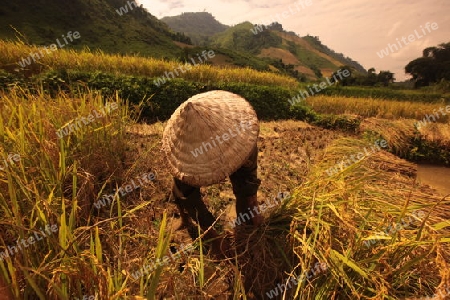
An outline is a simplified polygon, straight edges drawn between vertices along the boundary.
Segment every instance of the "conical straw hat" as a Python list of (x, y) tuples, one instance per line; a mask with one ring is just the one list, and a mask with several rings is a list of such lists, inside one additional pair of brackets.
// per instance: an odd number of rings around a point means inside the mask
[(220, 182), (239, 168), (248, 158), (257, 141), (259, 130), (258, 120), (255, 112), (249, 103), (240, 96), (226, 91), (216, 90), (195, 95), (179, 106), (168, 121), (163, 134), (162, 149), (165, 154), (171, 174), (180, 180), (192, 186), (205, 186)]

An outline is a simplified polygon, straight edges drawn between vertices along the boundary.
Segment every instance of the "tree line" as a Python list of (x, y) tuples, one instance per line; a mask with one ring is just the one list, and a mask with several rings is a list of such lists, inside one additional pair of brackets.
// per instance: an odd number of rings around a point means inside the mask
[[(411, 80), (416, 88), (427, 86), (445, 81), (450, 81), (450, 42), (436, 46), (425, 48), (421, 57), (414, 59), (405, 66), (405, 73), (412, 76)], [(382, 70), (377, 73), (375, 68), (370, 68), (366, 74), (357, 73), (353, 67), (347, 65), (340, 67), (340, 70), (346, 69), (350, 71), (351, 76), (345, 78), (339, 82), (340, 85), (347, 86), (355, 85), (358, 86), (387, 86), (395, 81), (394, 74), (388, 70)], [(333, 73), (331, 77), (336, 74)]]

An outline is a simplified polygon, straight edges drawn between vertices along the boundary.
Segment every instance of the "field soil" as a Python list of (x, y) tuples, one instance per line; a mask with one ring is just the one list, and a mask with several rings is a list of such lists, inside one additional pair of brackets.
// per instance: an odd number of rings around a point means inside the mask
[[(259, 203), (274, 204), (273, 199), (281, 192), (291, 192), (303, 182), (314, 164), (321, 159), (324, 149), (334, 140), (345, 134), (309, 125), (305, 122), (288, 120), (275, 122), (261, 122), (258, 143), (259, 152), (258, 163), (258, 174), (262, 182), (258, 194)], [(139, 210), (133, 222), (133, 226), (137, 232), (157, 236), (156, 226), (164, 211), (168, 213), (169, 223), (172, 232), (172, 244), (177, 245), (187, 245), (193, 242), (185, 227), (181, 227), (181, 220), (178, 210), (170, 196), (172, 178), (163, 158), (163, 154), (160, 150), (164, 123), (156, 123), (151, 125), (143, 124), (137, 124), (129, 128), (127, 141), (129, 141), (127, 167), (131, 170), (126, 176), (131, 178), (145, 172), (151, 171), (157, 174), (157, 179), (126, 199), (126, 206), (142, 205), (144, 202), (148, 202), (147, 208)], [(232, 234), (231, 222), (236, 218), (234, 197), (230, 180), (226, 179), (223, 183), (201, 188), (203, 200), (218, 220), (219, 226), (227, 236)], [(213, 282), (205, 292), (215, 299), (228, 299), (232, 294), (234, 269), (225, 263), (209, 265), (205, 267), (205, 275), (209, 282)], [(187, 286), (182, 289), (189, 295), (189, 278), (183, 278), (182, 283)], [(138, 268), (141, 263), (128, 267), (132, 270)], [(163, 281), (171, 282), (172, 278), (168, 275)], [(170, 296), (172, 292), (167, 290), (163, 295)], [(273, 207), (264, 213), (267, 214), (277, 207)], [(179, 268), (183, 267), (186, 262), (180, 262)]]
[[(275, 198), (279, 192), (292, 192), (305, 181), (312, 167), (323, 159), (326, 153), (326, 149), (334, 140), (352, 136), (344, 132), (328, 130), (299, 121), (261, 122), (260, 126), (258, 168), (258, 174), (262, 181), (258, 194), (259, 203), (267, 203)], [(164, 123), (156, 123), (151, 125), (143, 124), (137, 124), (129, 128), (128, 135), (129, 147), (127, 164), (132, 171), (129, 178), (143, 172), (154, 171), (157, 175), (157, 180), (141, 189), (139, 195), (135, 194), (126, 200), (128, 205), (140, 205), (144, 201), (150, 202), (146, 209), (141, 209), (136, 218), (135, 226), (136, 231), (157, 235), (156, 229), (151, 225), (160, 220), (164, 211), (168, 212), (170, 220), (170, 226), (173, 231), (172, 240), (173, 244), (189, 244), (193, 242), (186, 229), (181, 227), (181, 220), (177, 209), (170, 197), (172, 178), (164, 161), (162, 152), (160, 151), (162, 134), (164, 127)], [(224, 232), (231, 233), (230, 223), (236, 218), (234, 203), (234, 197), (229, 179), (221, 183), (201, 188), (203, 199), (213, 214), (218, 218)], [(232, 294), (232, 285), (233, 270), (223, 264), (219, 264), (214, 267), (206, 268), (206, 276), (213, 282), (205, 292), (217, 299), (225, 299)], [(417, 173), (416, 164), (409, 163), (389, 153), (384, 153), (378, 162), (381, 168), (397, 167), (402, 164), (408, 165), (408, 171), (415, 174), (408, 174), (410, 189)], [(440, 194), (430, 186), (418, 184), (415, 189), (430, 196), (430, 199), (436, 199)], [(171, 291), (166, 291), (169, 296)]]
[[(258, 143), (259, 152), (258, 161), (258, 175), (262, 182), (258, 194), (259, 203), (266, 203), (272, 200), (280, 193), (292, 193), (294, 189), (303, 183), (312, 166), (323, 158), (324, 150), (332, 141), (350, 135), (346, 133), (320, 128), (301, 121), (288, 120), (273, 122), (261, 122)], [(129, 128), (128, 133), (129, 147), (127, 164), (130, 169), (129, 177), (131, 178), (144, 172), (154, 171), (157, 175), (157, 179), (151, 184), (141, 189), (139, 195), (130, 196), (131, 203), (137, 204), (142, 200), (150, 200), (156, 204), (151, 207), (153, 218), (158, 218), (165, 209), (169, 208), (175, 219), (179, 218), (176, 207), (170, 199), (170, 195), (172, 179), (160, 150), (164, 123), (156, 123), (151, 125), (143, 124), (137, 124)], [(231, 182), (227, 179), (222, 183), (202, 188), (203, 199), (213, 214), (221, 219), (220, 222), (225, 225), (236, 218)], [(436, 195), (449, 193), (450, 169), (436, 166), (421, 165), (414, 172), (413, 176), (418, 176), (423, 191)]]
[[(324, 149), (333, 140), (343, 136), (345, 134), (310, 125), (304, 122), (287, 120), (275, 122), (261, 122), (258, 144), (259, 151), (258, 162), (258, 175), (262, 182), (258, 193), (259, 203), (270, 201), (281, 192), (292, 192), (295, 187), (302, 183), (314, 163), (320, 159)], [(127, 165), (133, 170), (130, 178), (143, 172), (154, 171), (157, 175), (157, 179), (153, 184), (142, 188), (140, 198), (147, 200), (151, 199), (159, 204), (151, 208), (159, 216), (168, 204), (176, 219), (178, 215), (176, 208), (170, 200), (170, 194), (172, 178), (169, 173), (160, 150), (164, 123), (156, 123), (151, 125), (143, 124), (137, 124), (128, 129), (130, 145)], [(215, 216), (221, 215), (221, 223), (226, 224), (236, 218), (231, 182), (227, 179), (222, 183), (202, 188), (203, 199)], [(131, 202), (140, 200), (135, 199)]]

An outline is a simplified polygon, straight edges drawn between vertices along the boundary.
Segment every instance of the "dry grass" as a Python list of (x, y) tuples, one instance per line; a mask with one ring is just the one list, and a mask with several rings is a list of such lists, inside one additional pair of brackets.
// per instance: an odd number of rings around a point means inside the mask
[(367, 118), (362, 121), (360, 127), (360, 131), (364, 132), (365, 131), (374, 132), (380, 135), (387, 141), (389, 148), (400, 155), (404, 155), (411, 150), (411, 142), (416, 134), (416, 129), (414, 126), (414, 120), (390, 120), (375, 118)]
[[(129, 123), (127, 106), (120, 103), (119, 99), (105, 99), (95, 94), (88, 94), (76, 99), (62, 93), (53, 98), (45, 94), (33, 94), (18, 89), (7, 93), (2, 93), (0, 103), (0, 154), (2, 159), (11, 153), (20, 155), (21, 160), (0, 171), (0, 210), (3, 217), (0, 223), (0, 248), (3, 253), (20, 238), (26, 240), (47, 226), (57, 225), (57, 232), (23, 248), (0, 259), (0, 272), (15, 298), (40, 299), (67, 299), (75, 295), (81, 296), (87, 292), (101, 296), (115, 294), (111, 280), (121, 281), (121, 272), (105, 262), (111, 257), (123, 255), (123, 248), (114, 246), (123, 243), (124, 226), (120, 226), (121, 221), (113, 217), (108, 226), (102, 226), (93, 212), (93, 201), (112, 188), (112, 182), (120, 184), (126, 173), (123, 165), (125, 125)], [(93, 122), (79, 126), (77, 130), (60, 139), (55, 132), (72, 120), (100, 111), (106, 100), (119, 104), (117, 109), (96, 118)], [(104, 237), (110, 238), (110, 243), (104, 243)], [(116, 267), (122, 263), (120, 259), (114, 263)]]
[(427, 140), (428, 141), (436, 143), (442, 146), (450, 149), (450, 124), (431, 123), (419, 128), (419, 131), (423, 139)]
[(391, 120), (375, 118), (367, 118), (362, 121), (360, 125), (360, 132), (371, 132), (381, 136), (388, 142), (389, 148), (392, 152), (403, 157), (408, 157), (408, 155), (417, 151), (417, 140), (430, 145), (434, 145), (442, 151), (450, 150), (450, 124), (434, 123), (429, 123), (425, 126), (416, 127), (416, 120), (407, 119), (399, 120)]
[[(299, 276), (303, 270), (308, 270), (318, 261), (328, 264), (328, 273), (314, 277), (303, 284), (296, 287), (296, 291), (287, 291), (289, 298), (308, 299), (318, 296), (322, 299), (402, 299), (434, 294), (436, 287), (450, 285), (449, 262), (450, 264), (449, 230), (450, 200), (443, 201), (414, 183), (415, 166), (385, 152), (379, 152), (331, 177), (324, 171), (345, 156), (351, 155), (370, 145), (364, 141), (347, 138), (337, 140), (328, 148), (322, 162), (314, 167), (307, 181), (296, 190), (292, 199), (271, 216), (270, 223), (278, 227), (285, 226), (286, 240), (291, 242), (299, 263), (291, 276)], [(368, 247), (363, 243), (379, 236), (389, 225), (400, 229), (394, 230)], [(414, 219), (413, 211), (423, 210), (425, 217)], [(413, 220), (408, 224), (396, 227), (406, 219)]]

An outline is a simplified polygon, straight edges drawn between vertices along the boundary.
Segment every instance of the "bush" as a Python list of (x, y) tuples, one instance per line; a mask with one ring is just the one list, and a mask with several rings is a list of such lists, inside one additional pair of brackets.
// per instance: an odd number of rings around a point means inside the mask
[(250, 102), (257, 114), (259, 119), (264, 120), (294, 119), (309, 122), (328, 129), (341, 129), (354, 132), (359, 126), (359, 121), (345, 116), (325, 115), (319, 115), (311, 108), (305, 105), (290, 105), (288, 99), (292, 98), (294, 92), (283, 87), (271, 86), (264, 86), (245, 83), (223, 82), (206, 84), (198, 82), (192, 82), (179, 78), (173, 79), (160, 86), (154, 84), (154, 78), (123, 75), (116, 75), (100, 72), (85, 72), (61, 70), (53, 70), (34, 76), (31, 80), (26, 82), (10, 75), (1, 87), (6, 88), (15, 83), (32, 90), (40, 90), (35, 86), (41, 86), (47, 92), (54, 95), (63, 90), (78, 95), (91, 90), (100, 91), (103, 96), (112, 97), (117, 93), (120, 98), (127, 99), (130, 105), (141, 104), (142, 110), (140, 121), (148, 122), (163, 121), (168, 119), (178, 106), (189, 98), (196, 94), (217, 89), (229, 91), (240, 95)]
[(0, 69), (0, 89), (6, 89), (12, 86), (13, 85), (19, 85), (24, 86), (25, 82), (24, 78), (18, 75), (11, 73), (4, 71), (6, 70)]
[(307, 106), (303, 105), (292, 105), (290, 109), (291, 115), (293, 119), (309, 122), (313, 122), (317, 120), (319, 116), (317, 114), (313, 109)]
[(117, 93), (121, 98), (127, 99), (131, 105), (143, 102), (141, 120), (151, 122), (168, 119), (178, 106), (189, 98), (196, 94), (217, 89), (229, 91), (240, 95), (249, 101), (255, 109), (259, 119), (265, 120), (286, 119), (291, 117), (290, 105), (288, 99), (292, 96), (290, 90), (275, 86), (265, 86), (243, 83), (228, 83), (221, 82), (208, 84), (187, 81), (181, 78), (173, 79), (160, 86), (154, 85), (154, 78), (108, 74), (100, 72), (91, 73), (61, 70), (42, 73), (32, 79), (33, 83), (41, 85), (45, 91), (53, 93), (63, 90), (69, 90), (73, 93), (81, 93), (87, 90), (98, 90), (106, 97), (113, 96)]
[(421, 91), (403, 90), (395, 90), (388, 88), (378, 88), (350, 87), (332, 86), (325, 89), (319, 93), (326, 95), (338, 96), (351, 97), (372, 98), (387, 99), (403, 101), (433, 102), (437, 102), (443, 99), (450, 104), (450, 98), (439, 93), (433, 93)]
[(212, 89), (220, 89), (229, 91), (240, 95), (246, 99), (251, 103), (257, 114), (259, 119), (266, 120), (287, 119), (291, 118), (290, 107), (288, 100), (292, 97), (292, 93), (287, 89), (279, 87), (263, 86), (239, 83), (228, 83), (224, 84), (220, 84), (209, 87)]
[(444, 146), (437, 142), (429, 141), (420, 137), (421, 136), (416, 136), (411, 140), (412, 145), (412, 149), (402, 157), (419, 163), (427, 163), (442, 164), (450, 167), (450, 152), (448, 147)]

